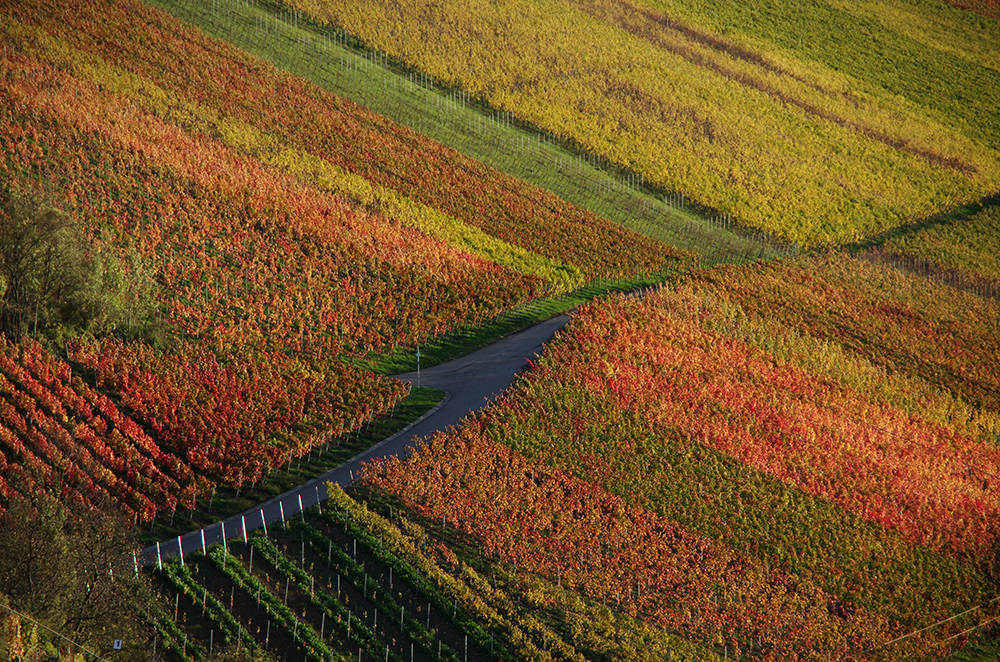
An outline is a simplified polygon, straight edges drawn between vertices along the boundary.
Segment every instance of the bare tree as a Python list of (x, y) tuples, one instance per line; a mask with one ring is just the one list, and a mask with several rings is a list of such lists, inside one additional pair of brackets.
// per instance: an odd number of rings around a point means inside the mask
[(64, 637), (97, 652), (109, 651), (115, 639), (124, 640), (129, 646), (115, 659), (126, 660), (143, 660), (148, 650), (150, 633), (142, 615), (145, 601), (153, 599), (146, 575), (136, 571), (133, 554), (138, 546), (129, 522), (108, 512), (88, 508), (85, 512), (74, 512), (54, 498), (40, 491), (32, 500), (17, 496), (6, 503), (7, 509), (0, 517), (0, 599), (15, 609), (30, 616)]

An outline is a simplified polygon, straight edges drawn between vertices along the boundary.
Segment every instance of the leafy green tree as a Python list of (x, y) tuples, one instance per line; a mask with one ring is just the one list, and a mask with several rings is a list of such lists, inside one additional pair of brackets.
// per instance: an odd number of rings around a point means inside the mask
[(2, 293), (0, 300), (0, 330), (12, 340), (30, 332), (36, 335), (40, 325), (44, 331), (55, 321), (68, 321), (81, 313), (80, 298), (86, 277), (84, 248), (80, 237), (69, 216), (53, 207), (14, 192), (7, 188), (0, 199), (0, 273)]
[(151, 336), (156, 303), (156, 285), (149, 268), (138, 255), (131, 253), (123, 259), (93, 243), (71, 217), (42, 196), (28, 196), (8, 186), (0, 191), (0, 332), (15, 341), (26, 334), (54, 344), (83, 333), (102, 334), (114, 333), (128, 337)]

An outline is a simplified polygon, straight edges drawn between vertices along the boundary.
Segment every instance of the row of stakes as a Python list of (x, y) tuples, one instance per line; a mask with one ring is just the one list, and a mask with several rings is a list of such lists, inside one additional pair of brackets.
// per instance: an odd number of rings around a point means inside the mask
[[(267, 620), (265, 631), (265, 650), (269, 647), (271, 621)], [(321, 623), (320, 636), (322, 640), (325, 636), (326, 612), (321, 614)], [(291, 579), (286, 577), (286, 582), (283, 602), (287, 605)], [(426, 613), (426, 627), (429, 631), (432, 605), (428, 603)], [(405, 620), (405, 606), (400, 606), (399, 628), (402, 628)], [(214, 648), (214, 629), (210, 629), (209, 652), (210, 656)], [(464, 661), (468, 661), (468, 635), (464, 635)], [(174, 620), (177, 620), (179, 612), (179, 593), (176, 594)], [(242, 624), (238, 624), (237, 647), (241, 643), (243, 629)], [(341, 575), (337, 574), (337, 596), (341, 596)], [(378, 618), (378, 611), (376, 607), (373, 611), (373, 626), (377, 628)], [(181, 650), (186, 654), (188, 636), (185, 632)], [(353, 539), (352, 557), (357, 558), (357, 540)], [(393, 568), (389, 567), (389, 588), (393, 587)], [(204, 616), (204, 607), (207, 603), (207, 588), (203, 588), (203, 618)], [(250, 550), (249, 569), (251, 573), (253, 566), (253, 546)], [(368, 575), (366, 574), (362, 594), (367, 595)], [(246, 526), (244, 518), (242, 530), (244, 542), (247, 542)], [(415, 655), (413, 642), (410, 646), (410, 657), (412, 662)], [(231, 590), (230, 603), (231, 609), (234, 601), (235, 588)], [(491, 659), (494, 652), (494, 640), (491, 632)], [(304, 509), (302, 509), (301, 495), (298, 495), (300, 508), (304, 520)], [(350, 637), (350, 611), (347, 623), (347, 633)], [(202, 548), (204, 553), (206, 549), (204, 535), (202, 531)], [(329, 542), (328, 561), (332, 553), (332, 541)], [(310, 585), (310, 596), (314, 593), (314, 578)], [(440, 659), (442, 642), (438, 640), (438, 656)], [(454, 605), (453, 618), (457, 617), (457, 601)], [(385, 646), (385, 659), (388, 660), (389, 646)], [(360, 662), (364, 648), (359, 647), (358, 653)], [(266, 522), (261, 518), (265, 534), (267, 536)], [(305, 542), (302, 546), (303, 564), (305, 553)], [(283, 526), (285, 522), (283, 508), (281, 508)], [(184, 564), (182, 552), (179, 563)], [(296, 632), (299, 624), (296, 620)], [(158, 561), (160, 558), (158, 549)], [(162, 560), (160, 567), (162, 571)]]
[[(180, 564), (185, 566), (182, 536), (178, 535), (176, 539)], [(241, 534), (244, 542), (248, 542), (246, 515), (242, 514), (240, 518), (241, 524)], [(220, 521), (222, 536), (222, 543), (228, 553), (226, 527), (226, 520)], [(305, 522), (305, 509), (303, 505), (301, 491), (297, 495), (299, 510), (297, 511)], [(162, 571), (162, 561), (161, 544), (158, 540), (156, 544), (158, 570)], [(200, 530), (201, 546), (202, 553), (207, 555), (207, 547), (205, 535), (205, 528)], [(258, 511), (265, 536), (268, 536), (266, 520), (262, 507)], [(282, 527), (286, 525), (286, 517), (282, 500), (278, 501)], [(322, 508), (318, 484), (314, 487), (316, 491), (317, 505)], [(138, 572), (137, 556), (133, 554), (136, 572)], [(353, 482), (353, 472), (351, 474)]]

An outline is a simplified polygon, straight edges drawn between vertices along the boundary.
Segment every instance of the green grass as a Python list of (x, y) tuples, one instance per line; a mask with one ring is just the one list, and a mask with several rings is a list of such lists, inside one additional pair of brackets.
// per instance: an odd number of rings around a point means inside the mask
[(266, 4), (229, 0), (150, 0), (150, 3), (247, 52), (359, 104), (502, 171), (544, 189), (580, 207), (683, 250), (689, 250), (717, 260), (730, 256), (753, 256), (765, 259), (789, 253), (789, 247), (771, 245), (762, 235), (731, 227), (727, 219), (706, 217), (687, 205), (681, 195), (652, 191), (632, 175), (614, 170), (604, 162), (587, 156), (557, 138), (515, 123), (457, 91), (437, 88), (429, 77), (409, 71), (381, 55), (372, 53), (345, 34), (325, 32), (290, 13)]
[(228, 486), (220, 486), (210, 501), (200, 500), (194, 511), (179, 511), (172, 516), (164, 515), (155, 520), (149, 529), (142, 532), (141, 541), (144, 545), (171, 539), (190, 531), (199, 529), (244, 511), (337, 467), (361, 452), (400, 431), (438, 404), (444, 397), (443, 391), (422, 387), (413, 387), (409, 396), (400, 402), (390, 413), (378, 418), (355, 432), (336, 438), (324, 447), (295, 460), (271, 474), (258, 484), (238, 490)]

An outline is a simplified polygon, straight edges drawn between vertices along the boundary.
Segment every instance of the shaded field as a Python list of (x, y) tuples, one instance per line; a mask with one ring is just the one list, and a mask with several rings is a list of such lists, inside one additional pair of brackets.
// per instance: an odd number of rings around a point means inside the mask
[[(385, 512), (375, 512), (334, 486), (329, 503), (282, 527), (187, 556), (183, 564), (173, 560), (152, 570), (164, 602), (173, 608), (157, 614), (163, 644), (195, 661), (227, 644), (270, 653), (287, 662), (341, 660), (426, 660), (467, 661), (545, 659), (553, 660), (662, 659), (713, 660), (715, 654), (645, 625), (611, 607), (596, 605), (526, 572), (504, 567), (488, 568), (467, 564), (438, 541), (458, 543), (464, 537), (448, 523), (419, 525), (398, 507), (375, 498), (371, 505)], [(527, 589), (534, 596), (527, 604), (518, 598)]]
[(996, 298), (1000, 292), (1000, 206), (989, 206), (967, 218), (949, 219), (935, 225), (894, 236), (880, 246), (878, 258), (898, 261), (909, 269), (920, 271), (932, 277), (940, 278), (957, 286)]

